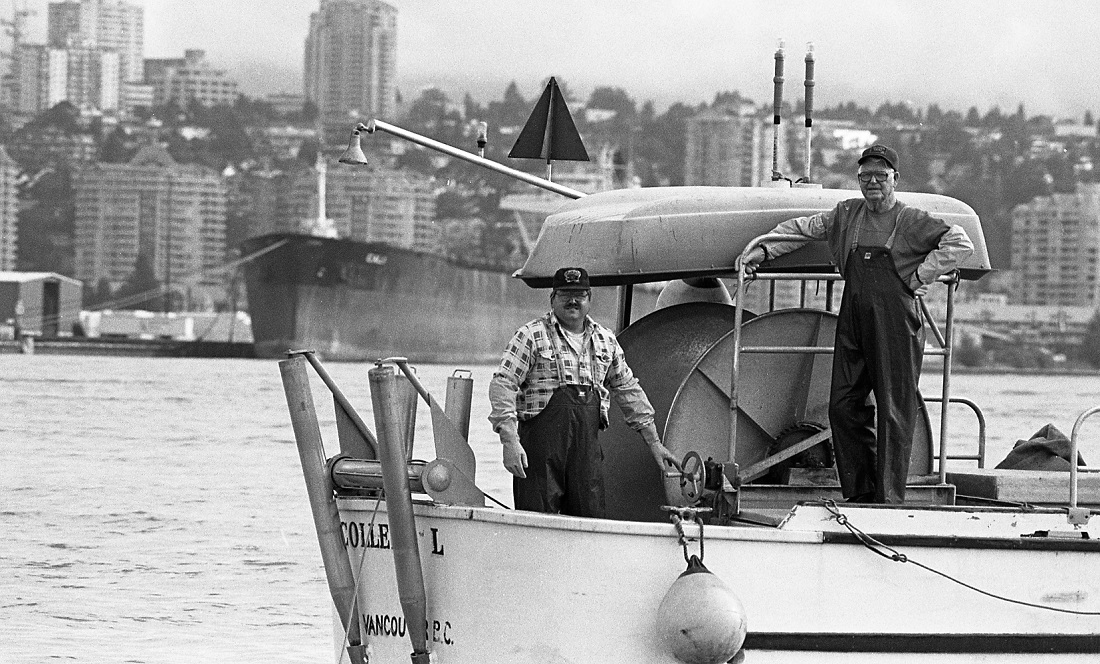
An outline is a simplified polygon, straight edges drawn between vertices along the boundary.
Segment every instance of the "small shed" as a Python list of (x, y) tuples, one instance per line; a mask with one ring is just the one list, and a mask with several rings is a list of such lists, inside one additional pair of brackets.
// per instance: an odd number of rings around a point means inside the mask
[(11, 330), (15, 337), (26, 334), (44, 337), (71, 336), (74, 332), (74, 325), (79, 324), (83, 293), (83, 284), (79, 280), (52, 272), (22, 272), (0, 271), (0, 325)]

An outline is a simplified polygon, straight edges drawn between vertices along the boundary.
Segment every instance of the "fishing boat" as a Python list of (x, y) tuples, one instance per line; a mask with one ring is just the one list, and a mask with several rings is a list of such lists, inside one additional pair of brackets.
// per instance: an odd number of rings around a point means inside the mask
[[(811, 242), (756, 271), (755, 282), (827, 282), (823, 307), (747, 309), (745, 257), (765, 239), (796, 239), (767, 234), (781, 220), (828, 210), (858, 193), (777, 179), (768, 187), (666, 187), (583, 195), (524, 173), (513, 176), (573, 199), (549, 216), (518, 278), (536, 288), (549, 286), (556, 268), (582, 264), (594, 286), (618, 287), (617, 337), (653, 405), (664, 444), (682, 459), (679, 468), (662, 473), (614, 409), (602, 435), (608, 518), (593, 519), (487, 506), (468, 439), (472, 378), (459, 373), (449, 379), (442, 403), (421, 384), (407, 357), (382, 358), (368, 372), (375, 429), (369, 428), (311, 350), (292, 351), (280, 367), (336, 617), (336, 661), (461, 664), (491, 662), (683, 663), (869, 661), (881, 662), (1074, 661), (1100, 653), (1100, 541), (1100, 473), (1067, 461), (1067, 471), (987, 469), (981, 406), (951, 393), (954, 293), (960, 279), (979, 279), (991, 270), (980, 219), (966, 203), (941, 195), (898, 193), (898, 199), (965, 228), (976, 249), (943, 283), (947, 307), (942, 329), (924, 307), (942, 372), (942, 392), (923, 401), (939, 405), (937, 427), (924, 409), (914, 433), (905, 504), (845, 504), (835, 476), (827, 409), (838, 272), (823, 242)], [(347, 160), (356, 164), (359, 135), (382, 130), (511, 176), (510, 169), (378, 121), (357, 126)], [(308, 372), (319, 374), (335, 404), (339, 454), (325, 454)], [(414, 461), (412, 420), (420, 399), (431, 411), (435, 459)], [(670, 280), (654, 312), (636, 317), (632, 305), (635, 286)], [(970, 409), (980, 425), (977, 441), (955, 444), (950, 413)], [(1073, 428), (1066, 460), (1077, 460), (1078, 437), (1097, 407), (1080, 414)], [(721, 277), (733, 284), (731, 298), (697, 287)]]
[[(1003, 660), (1024, 653), (1068, 656), (1100, 652), (1100, 527), (1077, 491), (1096, 501), (1094, 473), (986, 470), (982, 456), (947, 457), (948, 408), (942, 408), (938, 441), (930, 426), (917, 427), (907, 505), (842, 504), (836, 482), (799, 481), (815, 475), (796, 461), (828, 442), (826, 368), (835, 315), (828, 310), (782, 309), (751, 316), (738, 305), (684, 301), (630, 322), (619, 338), (656, 408), (665, 444), (684, 459), (682, 470), (663, 477), (620, 419), (604, 435), (610, 518), (598, 520), (487, 507), (476, 482), (476, 464), (466, 440), (470, 387), (449, 389), (444, 407), (420, 386), (403, 358), (379, 363), (369, 372), (376, 432), (361, 422), (312, 353), (297, 353), (280, 364), (309, 483), (333, 595), (339, 609), (341, 656), (369, 662), (431, 661), (444, 662), (695, 662), (694, 654), (724, 645), (705, 640), (720, 619), (745, 626), (737, 649), (747, 661), (797, 661), (837, 653), (874, 653), (877, 662), (983, 654)], [(739, 293), (746, 282), (739, 260), (780, 219), (830, 208), (851, 191), (789, 188), (674, 188), (595, 194), (572, 201), (549, 218), (531, 256), (517, 276), (535, 285), (548, 283), (556, 266), (596, 243), (614, 249), (582, 256), (594, 284), (629, 286), (650, 280), (736, 273)], [(963, 224), (977, 247), (955, 278), (946, 279), (949, 307), (956, 278), (977, 278), (990, 270), (980, 222), (968, 205), (939, 195), (901, 195), (901, 199)], [(324, 459), (306, 374), (310, 364), (323, 374), (337, 401), (341, 455)], [(404, 420), (419, 391), (432, 410), (437, 458), (427, 464), (412, 462)], [(809, 244), (760, 278), (828, 279), (827, 255)], [(688, 563), (703, 563), (710, 576), (737, 598), (733, 603), (703, 584), (689, 593), (679, 615), (661, 614)], [(950, 313), (943, 337), (944, 392), (937, 399), (950, 404)], [(1016, 486), (1015, 505), (1004, 500), (1008, 486)]]

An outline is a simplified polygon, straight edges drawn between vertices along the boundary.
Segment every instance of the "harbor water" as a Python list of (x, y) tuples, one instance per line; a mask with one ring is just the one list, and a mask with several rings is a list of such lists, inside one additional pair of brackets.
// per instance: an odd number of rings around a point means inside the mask
[[(12, 355), (0, 358), (0, 624), (0, 664), (26, 664), (57, 661), (109, 663), (279, 662), (333, 662), (332, 612), (277, 364), (270, 360), (220, 360)], [(1086, 376), (955, 375), (952, 393), (980, 404), (987, 419), (989, 467), (1003, 459), (1014, 444), (1051, 422), (1068, 435), (1078, 414), (1100, 403), (1100, 377)], [(486, 389), (493, 366), (418, 366), (421, 381), (442, 401), (446, 379), (456, 368), (469, 369), (475, 381), (470, 440), (478, 457), (478, 484), (494, 498), (511, 505), (510, 477), (500, 464), (500, 449), (487, 421)], [(325, 365), (368, 424), (373, 425), (365, 364), (332, 363)], [(966, 407), (951, 409), (952, 453), (972, 453), (977, 441), (977, 420)], [(336, 451), (334, 408), (321, 381), (314, 378), (314, 394), (329, 455)], [(1089, 421), (1084, 430), (1081, 453), (1090, 465), (1100, 465), (1100, 421)], [(416, 457), (432, 458), (430, 416), (420, 404)], [(925, 396), (939, 396), (939, 378), (927, 375), (921, 382)]]

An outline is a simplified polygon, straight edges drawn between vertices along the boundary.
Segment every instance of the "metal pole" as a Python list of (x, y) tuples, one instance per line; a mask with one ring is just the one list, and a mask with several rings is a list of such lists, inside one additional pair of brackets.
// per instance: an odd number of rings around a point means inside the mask
[(467, 370), (457, 370), (448, 378), (446, 389), (444, 411), (450, 420), (454, 423), (460, 434), (468, 440), (472, 406), (473, 384), (472, 373)]
[(806, 141), (805, 182), (811, 182), (812, 154), (811, 144), (812, 140), (812, 117), (813, 107), (814, 69), (815, 63), (813, 53), (813, 42), (807, 44), (807, 53), (805, 57), (805, 117)]
[(347, 629), (348, 653), (353, 664), (365, 664), (366, 658), (360, 630), (360, 617), (355, 605), (355, 582), (347, 552), (344, 548), (340, 517), (336, 503), (332, 478), (327, 471), (320, 431), (304, 361), (300, 355), (279, 362), (279, 365), (312, 513), (331, 595), (342, 623)]
[(1084, 422), (1087, 418), (1100, 411), (1100, 407), (1095, 407), (1079, 415), (1074, 424), (1071, 433), (1071, 442), (1069, 462), (1071, 466), (1070, 471), (1070, 508), (1077, 508), (1078, 494), (1078, 437), (1079, 431)]
[(370, 445), (370, 456), (359, 454), (355, 455), (366, 458), (378, 458), (378, 443), (374, 435), (369, 429), (337, 385), (315, 356), (314, 351), (310, 350), (299, 350), (295, 351), (288, 351), (288, 355), (300, 355), (305, 357), (331, 392), (335, 401), (344, 411), (354, 425)]
[[(737, 262), (737, 289), (735, 301), (735, 314), (733, 326), (733, 340), (729, 413), (730, 436), (728, 443), (728, 453), (727, 460), (732, 463), (736, 460), (737, 437), (737, 424), (739, 409), (738, 381), (740, 357), (741, 335), (741, 328), (743, 319), (745, 275), (743, 264), (746, 253), (742, 253)], [(750, 243), (750, 247), (756, 246), (756, 242)]]
[(165, 313), (171, 312), (172, 244), (172, 201), (173, 185), (172, 174), (169, 172), (167, 184), (167, 196), (166, 205), (167, 213), (166, 242), (165, 279), (165, 288), (163, 309)]
[(940, 431), (939, 480), (940, 484), (946, 484), (946, 468), (949, 425), (948, 427), (949, 416), (951, 370), (952, 358), (954, 302), (955, 285), (958, 279), (957, 272), (946, 285), (947, 289), (946, 319), (944, 333), (943, 378), (941, 395), (942, 401)]
[(617, 328), (614, 334), (620, 334), (630, 324), (632, 304), (633, 284), (625, 284), (618, 287), (618, 313)]
[(375, 420), (380, 442), (379, 449), (382, 466), (383, 482), (399, 598), (413, 649), (411, 659), (414, 664), (430, 664), (425, 632), (418, 627), (426, 624), (426, 597), (408, 474), (401, 431), (398, 425), (394, 373), (390, 366), (377, 366), (368, 371)]
[(773, 109), (773, 140), (772, 181), (781, 179), (782, 175), (778, 169), (778, 139), (781, 121), (781, 113), (784, 77), (784, 62), (783, 41), (779, 39), (779, 44), (775, 56), (775, 70), (773, 80), (774, 86)]
[(569, 198), (576, 199), (584, 197), (585, 193), (503, 165), (442, 143), (377, 119), (372, 119), (367, 124), (359, 123), (355, 129), (369, 133), (383, 131), (428, 148), (483, 167)]

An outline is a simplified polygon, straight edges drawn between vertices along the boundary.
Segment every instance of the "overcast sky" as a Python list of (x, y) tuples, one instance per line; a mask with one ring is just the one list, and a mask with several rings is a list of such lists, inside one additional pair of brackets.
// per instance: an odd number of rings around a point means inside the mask
[[(439, 85), (458, 99), (467, 89), (479, 100), (499, 99), (509, 81), (516, 80), (525, 96), (534, 97), (546, 76), (555, 75), (582, 99), (599, 84), (623, 87), (637, 101), (653, 100), (661, 110), (674, 101), (709, 102), (719, 90), (738, 90), (760, 104), (770, 100), (773, 56), (779, 37), (787, 43), (786, 99), (802, 98), (805, 46), (813, 41), (816, 58), (816, 107), (851, 101), (873, 107), (885, 101), (910, 101), (922, 107), (936, 101), (946, 109), (1013, 110), (1022, 102), (1027, 113), (1081, 118), (1085, 110), (1100, 111), (1100, 2), (1037, 0), (870, 0), (855, 3), (826, 0), (619, 0), (389, 0), (398, 10), (398, 81), (406, 98), (425, 85)], [(209, 59), (235, 76), (246, 94), (301, 90), (302, 52), (310, 15), (320, 0), (129, 0), (145, 7), (145, 56), (178, 58), (186, 47), (206, 49)], [(2, 0), (5, 6), (22, 1), (39, 10), (36, 20), (44, 25), (46, 0)]]

